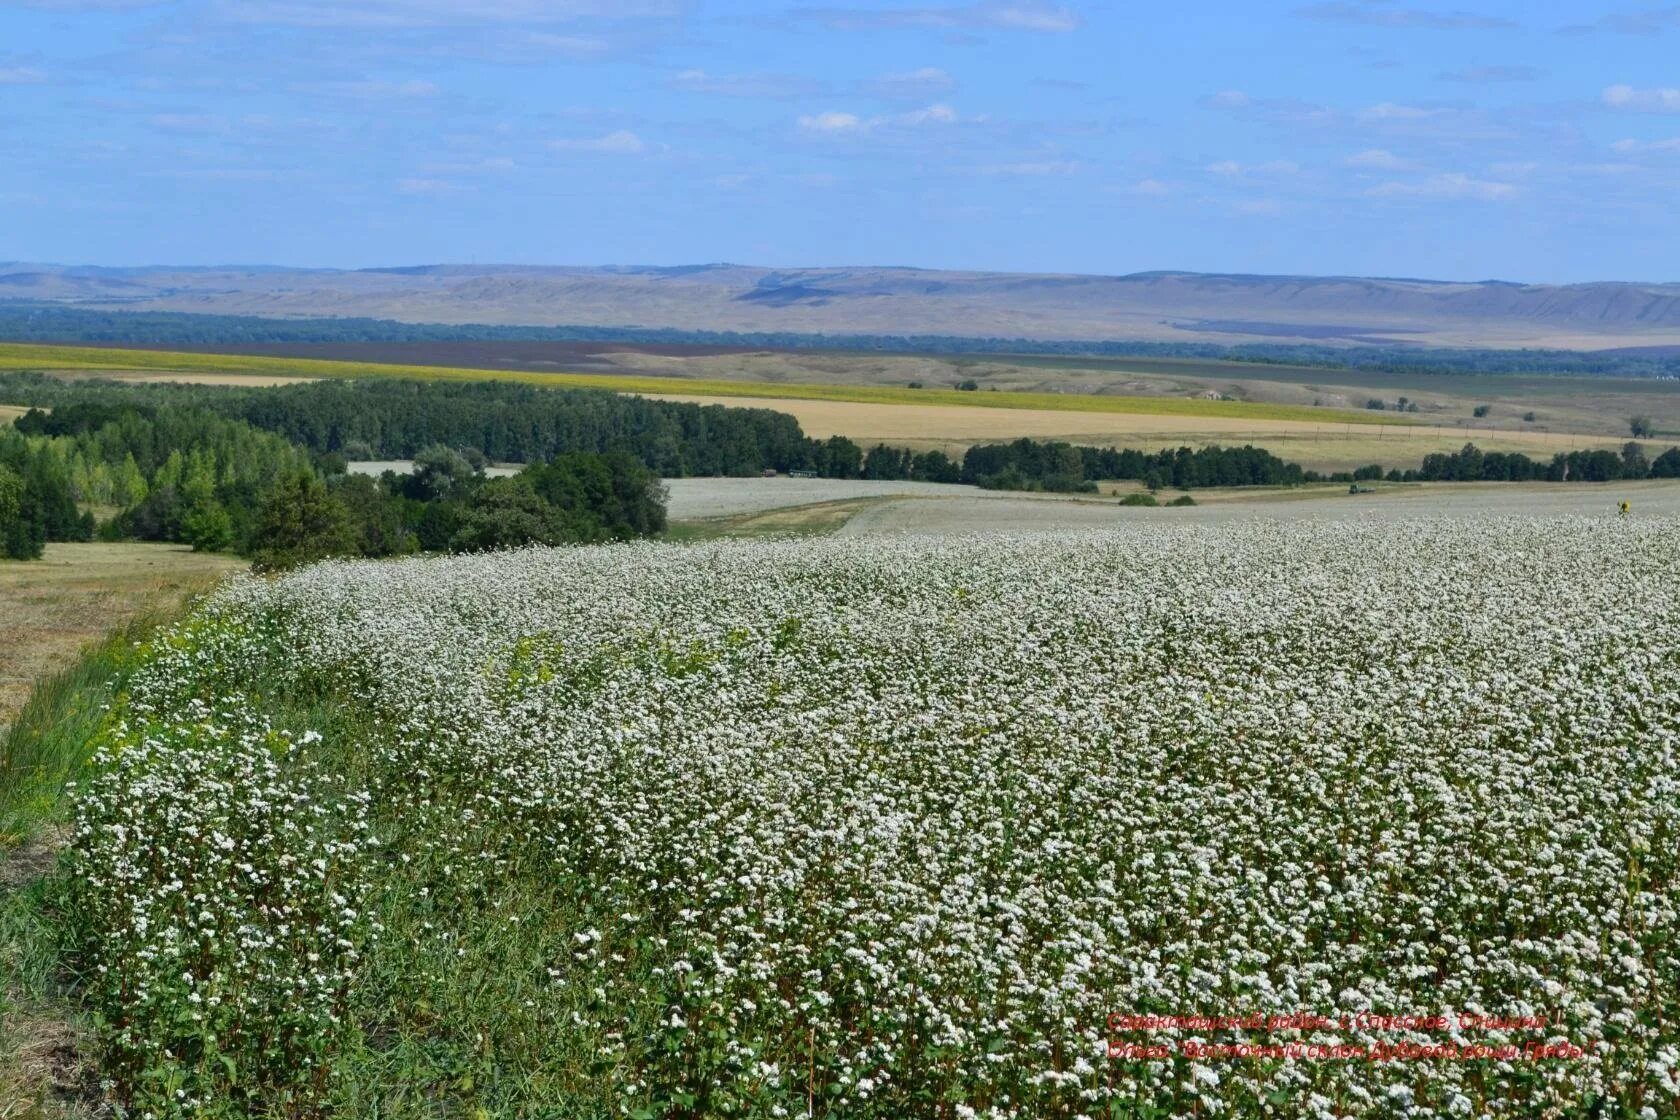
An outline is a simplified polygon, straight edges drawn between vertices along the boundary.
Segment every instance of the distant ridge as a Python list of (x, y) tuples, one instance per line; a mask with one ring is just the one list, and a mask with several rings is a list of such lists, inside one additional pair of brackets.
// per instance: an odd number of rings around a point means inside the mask
[(882, 334), (1240, 343), (1297, 341), (1329, 345), (1592, 349), (1680, 346), (1680, 284), (1623, 282), (1541, 285), (1502, 280), (1469, 282), (1406, 278), (1282, 276), (1161, 270), (1111, 276), (930, 270), (911, 267), (772, 268), (734, 264), (574, 266), (427, 264), (347, 270), (254, 266), (109, 268), (18, 262), (0, 265), (0, 298), (101, 309), (172, 311), (282, 318), (361, 317), (417, 323), (600, 327), (844, 335)]

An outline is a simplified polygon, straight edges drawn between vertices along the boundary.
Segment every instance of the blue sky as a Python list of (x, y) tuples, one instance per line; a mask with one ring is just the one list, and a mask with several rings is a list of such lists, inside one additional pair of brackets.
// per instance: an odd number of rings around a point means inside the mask
[(1174, 3), (816, 0), (809, 4), (625, 0), (0, 0), (0, 258), (110, 264), (239, 262), (352, 267), (420, 262), (877, 264), (1110, 273), (1163, 269), (1571, 281), (1597, 279), (1680, 280), (1680, 6), (1488, 0), (1180, 0)]

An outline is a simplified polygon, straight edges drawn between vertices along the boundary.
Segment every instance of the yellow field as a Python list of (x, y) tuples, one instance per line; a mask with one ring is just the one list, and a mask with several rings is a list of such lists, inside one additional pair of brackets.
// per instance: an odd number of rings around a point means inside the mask
[(1309, 469), (1328, 471), (1349, 470), (1374, 462), (1402, 469), (1416, 467), (1427, 453), (1458, 450), (1468, 441), (1487, 451), (1519, 451), (1541, 458), (1579, 448), (1620, 447), (1618, 440), (1551, 432), (1499, 431), (1418, 425), (1377, 427), (1344, 423), (1340, 412), (1331, 423), (1323, 409), (1309, 409), (1315, 421), (1151, 414), (1097, 414), (1031, 409), (1001, 411), (926, 404), (872, 404), (832, 401), (794, 401), (771, 398), (698, 398), (651, 394), (666, 399), (774, 409), (794, 416), (807, 435), (818, 439), (841, 434), (866, 447), (879, 443), (959, 454), (972, 444), (1028, 437), (1099, 446), (1121, 446), (1149, 450), (1181, 446), (1256, 444)]
[(28, 410), (24, 407), (11, 405), (0, 404), (0, 426), (9, 424)]
[[(1365, 410), (1335, 410), (1307, 406), (1166, 397), (948, 390), (818, 384), (770, 384), (710, 379), (679, 380), (662, 377), (488, 370), (235, 355), (217, 355), (86, 347), (0, 344), (0, 370), (87, 371), (151, 374), (167, 373), (256, 374), (272, 378), (391, 377), (453, 381), (500, 380), (551, 387), (590, 388), (630, 393), (729, 398), (761, 398), (894, 405), (934, 405), (973, 408), (1319, 422), (1333, 415), (1336, 423), (1381, 427), (1409, 426), (1409, 421), (1399, 415)], [(157, 380), (181, 380), (173, 375)]]

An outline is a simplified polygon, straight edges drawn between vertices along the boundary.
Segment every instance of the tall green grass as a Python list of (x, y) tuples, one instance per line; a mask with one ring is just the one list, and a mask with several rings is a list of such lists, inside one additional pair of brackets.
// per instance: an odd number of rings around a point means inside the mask
[(70, 667), (40, 679), (17, 719), (0, 736), (0, 853), (15, 846), (60, 817), (65, 787), (81, 773), (111, 703), (117, 698), (128, 676), (140, 662), (140, 650), (148, 635), (167, 619), (162, 614), (137, 618), (84, 652)]

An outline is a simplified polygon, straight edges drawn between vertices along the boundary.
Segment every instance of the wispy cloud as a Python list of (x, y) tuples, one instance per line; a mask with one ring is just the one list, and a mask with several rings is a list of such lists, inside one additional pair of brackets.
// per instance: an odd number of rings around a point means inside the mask
[(815, 7), (795, 9), (791, 14), (794, 18), (813, 21), (837, 30), (911, 29), (918, 28), (954, 31), (997, 30), (1067, 33), (1082, 27), (1082, 20), (1071, 8), (1028, 0), (1013, 2), (989, 2), (958, 6), (869, 9), (837, 7)]
[(946, 71), (934, 67), (925, 67), (913, 71), (885, 74), (863, 83), (864, 93), (886, 100), (923, 100), (955, 89), (956, 82)]
[(617, 130), (598, 137), (557, 139), (549, 142), (549, 148), (556, 151), (592, 153), (616, 155), (630, 155), (643, 153), (647, 146), (640, 136), (630, 130)]
[(1680, 137), (1643, 141), (1631, 139), (1623, 139), (1612, 144), (1611, 148), (1615, 151), (1621, 153), (1680, 153)]
[(437, 196), (455, 193), (461, 189), (458, 185), (447, 180), (432, 178), (402, 178), (397, 183), (397, 191), (402, 194), (416, 196)]
[(701, 69), (687, 69), (676, 74), (669, 83), (673, 88), (683, 92), (732, 97), (788, 100), (819, 94), (824, 88), (823, 84), (805, 76), (775, 73), (748, 73), (725, 75), (715, 75)]
[(1234, 113), (1273, 123), (1295, 126), (1321, 126), (1335, 122), (1338, 118), (1337, 112), (1324, 106), (1291, 98), (1256, 98), (1241, 90), (1227, 89), (1202, 97), (1198, 103), (1202, 108)]
[(1074, 175), (1080, 171), (1082, 165), (1076, 160), (1057, 160), (1053, 161), (1030, 161), (985, 165), (979, 169), (984, 174), (998, 176), (1027, 177), (1045, 177)]
[(400, 81), (365, 80), (310, 83), (296, 83), (290, 87), (293, 91), (354, 100), (396, 100), (430, 98), (439, 94), (439, 88), (429, 81), (417, 80)]
[(47, 82), (47, 74), (38, 68), (26, 66), (0, 66), (0, 85), (24, 85), (41, 84)]
[(1537, 67), (1513, 65), (1489, 65), (1442, 72), (1437, 76), (1442, 80), (1473, 84), (1489, 84), (1536, 81), (1544, 76), (1545, 72)]
[(798, 117), (799, 128), (809, 132), (831, 134), (854, 133), (865, 130), (867, 126), (864, 121), (852, 113), (832, 111)]
[(1573, 26), (1562, 29), (1567, 33), (1586, 33), (1600, 31), (1637, 36), (1655, 36), (1669, 30), (1680, 29), (1680, 5), (1660, 8), (1608, 14), (1593, 23)]
[(1359, 111), (1359, 120), (1370, 122), (1401, 121), (1424, 120), (1441, 114), (1443, 110), (1436, 108), (1431, 108), (1388, 102), (1384, 102)]
[(1628, 111), (1662, 113), (1680, 113), (1680, 88), (1670, 87), (1639, 88), (1623, 84), (1607, 87), (1600, 98), (1605, 106), (1615, 109)]
[(1298, 174), (1301, 168), (1294, 161), (1280, 159), (1258, 164), (1246, 164), (1232, 160), (1218, 161), (1207, 166), (1206, 170), (1211, 174), (1224, 178), (1246, 178), (1288, 176)]
[(951, 106), (941, 103), (902, 113), (864, 118), (850, 112), (832, 111), (798, 117), (798, 126), (808, 133), (834, 135), (854, 135), (892, 129), (906, 130), (929, 126), (942, 126), (970, 123), (975, 119), (964, 118)]
[(1509, 20), (1461, 11), (1436, 11), (1395, 7), (1378, 0), (1329, 0), (1297, 9), (1297, 14), (1306, 18), (1387, 28), (1447, 30), (1486, 30), (1509, 29), (1520, 26)]
[(1403, 170), (1408, 168), (1410, 164), (1386, 149), (1374, 148), (1355, 153), (1343, 160), (1344, 166), (1357, 169), (1372, 170)]
[(682, 0), (217, 0), (212, 12), (223, 21), (230, 22), (324, 28), (412, 28), (512, 24), (547, 26), (582, 19), (629, 19), (674, 18), (682, 13)]
[(1390, 181), (1371, 188), (1366, 194), (1378, 198), (1409, 198), (1447, 201), (1456, 200), (1504, 201), (1515, 197), (1518, 188), (1508, 183), (1474, 178), (1462, 173), (1442, 173), (1417, 181)]

